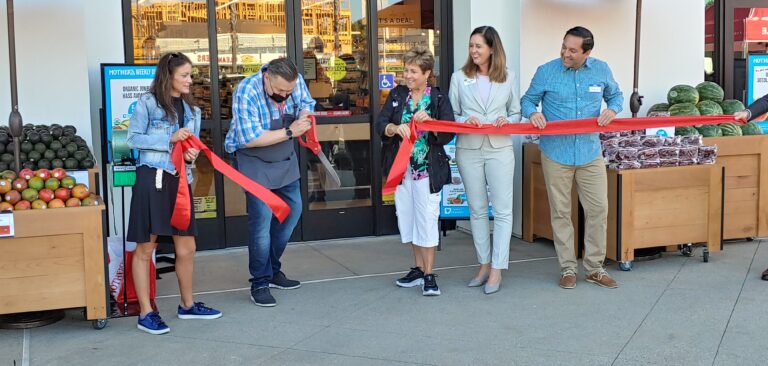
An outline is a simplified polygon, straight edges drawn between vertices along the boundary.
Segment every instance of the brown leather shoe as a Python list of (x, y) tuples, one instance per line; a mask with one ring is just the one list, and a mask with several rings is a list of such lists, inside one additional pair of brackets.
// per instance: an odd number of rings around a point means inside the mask
[(566, 271), (562, 273), (561, 278), (559, 282), (559, 286), (562, 288), (567, 289), (572, 289), (576, 287), (576, 281), (577, 283), (575, 271), (567, 270)]
[(612, 279), (604, 269), (602, 269), (589, 274), (586, 277), (586, 281), (589, 282), (594, 283), (602, 287), (607, 288), (617, 288), (618, 286), (615, 280)]

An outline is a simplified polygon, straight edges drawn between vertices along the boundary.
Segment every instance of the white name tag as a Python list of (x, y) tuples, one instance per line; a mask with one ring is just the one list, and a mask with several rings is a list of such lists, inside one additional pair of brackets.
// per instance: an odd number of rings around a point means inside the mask
[(589, 92), (592, 93), (601, 93), (602, 91), (602, 87), (599, 85), (590, 85), (589, 88)]
[(477, 81), (474, 79), (465, 79), (464, 82), (465, 85), (470, 85), (475, 83)]

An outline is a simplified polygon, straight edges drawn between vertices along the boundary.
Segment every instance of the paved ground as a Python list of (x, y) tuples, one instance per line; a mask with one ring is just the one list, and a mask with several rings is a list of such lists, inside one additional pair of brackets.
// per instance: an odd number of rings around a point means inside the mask
[(172, 316), (178, 301), (175, 279), (171, 273), (158, 282), (159, 307), (173, 331), (165, 336), (150, 336), (135, 329), (136, 318), (111, 319), (106, 330), (94, 331), (78, 310), (68, 311), (66, 319), (50, 326), (24, 331), (0, 330), (0, 366), (13, 365), (136, 365), (602, 365), (765, 365), (768, 355), (765, 338), (768, 333), (768, 282), (759, 281), (760, 272), (768, 266), (768, 243), (759, 240), (726, 244), (724, 252), (713, 254), (710, 263), (702, 263), (700, 249), (692, 259), (672, 252), (657, 260), (637, 263), (632, 272), (617, 272), (613, 264), (609, 268), (622, 287), (609, 291), (583, 281), (583, 272), (575, 290), (562, 290), (557, 286), (558, 270), (551, 243), (544, 241), (531, 244), (515, 240), (512, 245), (510, 266), (500, 292), (486, 297), (481, 289), (464, 286), (476, 269), (474, 251), (468, 234), (452, 231), (446, 239), (443, 251), (438, 254), (438, 282), (444, 295), (430, 298), (421, 296), (420, 289), (399, 289), (392, 282), (413, 263), (409, 251), (394, 237), (371, 238), (291, 245), (284, 256), (286, 273), (305, 282), (297, 291), (273, 291), (280, 305), (270, 309), (256, 307), (247, 299), (247, 254), (243, 249), (204, 253), (197, 260), (196, 283), (197, 299), (225, 311), (224, 318), (213, 321), (182, 321)]

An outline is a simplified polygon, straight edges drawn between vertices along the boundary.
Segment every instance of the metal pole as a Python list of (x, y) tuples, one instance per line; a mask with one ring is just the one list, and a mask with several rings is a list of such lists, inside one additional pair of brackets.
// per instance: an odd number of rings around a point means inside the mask
[(9, 116), (9, 124), (10, 132), (14, 142), (15, 168), (17, 172), (21, 170), (20, 153), (20, 139), (23, 129), (23, 122), (22, 117), (18, 110), (17, 79), (16, 68), (14, 18), (13, 0), (7, 0), (7, 14), (8, 32), (9, 54), (9, 60), (10, 78), (12, 110)]
[(637, 113), (642, 105), (643, 96), (640, 96), (638, 91), (639, 77), (639, 63), (640, 47), (641, 25), (641, 20), (642, 0), (637, 0), (636, 17), (635, 42), (634, 59), (634, 69), (633, 92), (630, 98), (630, 109), (632, 113), (632, 118), (637, 117)]

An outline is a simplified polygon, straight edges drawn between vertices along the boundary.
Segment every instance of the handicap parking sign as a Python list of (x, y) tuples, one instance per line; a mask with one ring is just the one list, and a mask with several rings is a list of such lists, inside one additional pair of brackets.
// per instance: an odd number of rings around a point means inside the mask
[(392, 89), (395, 87), (394, 82), (394, 74), (389, 73), (385, 73), (383, 74), (379, 74), (379, 89), (384, 90)]

